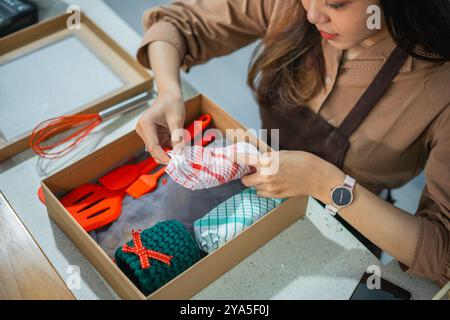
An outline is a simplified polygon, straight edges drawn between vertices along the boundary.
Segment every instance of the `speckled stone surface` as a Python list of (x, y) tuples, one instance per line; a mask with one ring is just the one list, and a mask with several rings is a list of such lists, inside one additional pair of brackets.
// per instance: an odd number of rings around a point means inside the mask
[[(307, 216), (294, 224), (194, 297), (196, 299), (349, 299), (364, 271), (371, 265), (380, 265), (381, 275), (411, 292), (414, 299), (430, 299), (438, 292), (438, 288), (430, 281), (409, 276), (401, 271), (395, 262), (384, 266), (348, 232), (344, 229), (331, 217), (326, 215), (314, 200), (310, 200)], [(100, 147), (133, 130), (142, 110), (137, 110), (118, 119), (104, 123), (89, 139), (75, 156), (62, 159), (51, 163), (40, 160), (28, 150), (0, 164), (0, 190), (11, 204), (63, 279), (68, 280), (72, 274), (70, 266), (75, 265), (79, 267), (81, 272), (81, 286), (72, 290), (77, 299), (117, 299), (117, 295), (59, 228), (49, 219), (45, 207), (39, 202), (36, 193), (42, 179)], [(141, 38), (119, 17), (100, 0), (74, 0), (69, 3), (77, 4), (104, 30), (108, 33), (133, 56)], [(186, 99), (194, 95), (195, 91), (187, 84), (183, 83), (184, 94)]]

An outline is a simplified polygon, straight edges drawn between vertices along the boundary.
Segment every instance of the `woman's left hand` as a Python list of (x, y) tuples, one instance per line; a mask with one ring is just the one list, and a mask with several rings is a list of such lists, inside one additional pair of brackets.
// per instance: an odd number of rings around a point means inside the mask
[(327, 195), (325, 190), (329, 191), (331, 187), (343, 182), (345, 177), (341, 170), (330, 163), (311, 153), (300, 151), (281, 151), (279, 152), (273, 152), (269, 155), (254, 156), (243, 154), (237, 154), (234, 159), (237, 163), (246, 164), (256, 168), (256, 172), (241, 178), (242, 183), (246, 186), (256, 188), (258, 196), (270, 198), (287, 198), (308, 195), (321, 199)]

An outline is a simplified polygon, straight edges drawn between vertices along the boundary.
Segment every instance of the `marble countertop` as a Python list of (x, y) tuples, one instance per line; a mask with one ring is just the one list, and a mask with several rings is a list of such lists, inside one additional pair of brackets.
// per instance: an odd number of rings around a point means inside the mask
[[(310, 199), (306, 217), (298, 221), (195, 296), (195, 299), (349, 299), (363, 274), (369, 266), (378, 265), (382, 277), (411, 292), (413, 299), (431, 299), (440, 289), (429, 280), (414, 277), (402, 272), (395, 261), (384, 266), (367, 249), (333, 218), (327, 215), (322, 208), (314, 199)], [(10, 159), (0, 163), (0, 190), (12, 205), (28, 229), (63, 279), (67, 279), (72, 273), (70, 266), (75, 265), (81, 269), (81, 288), (72, 290), (77, 299), (115, 299), (119, 298), (90, 263), (48, 216), (44, 205), (39, 202), (36, 193), (41, 180), (98, 148), (133, 130), (142, 110), (137, 110), (116, 120), (112, 120), (104, 124), (92, 134), (98, 136), (97, 143), (70, 158), (63, 158), (58, 161), (49, 163), (40, 159), (29, 150), (21, 153)], [(101, 0), (74, 0), (65, 2), (78, 5), (93, 20), (127, 51), (133, 56), (140, 41), (140, 36)], [(196, 90), (183, 81), (183, 90), (186, 100), (196, 94)]]

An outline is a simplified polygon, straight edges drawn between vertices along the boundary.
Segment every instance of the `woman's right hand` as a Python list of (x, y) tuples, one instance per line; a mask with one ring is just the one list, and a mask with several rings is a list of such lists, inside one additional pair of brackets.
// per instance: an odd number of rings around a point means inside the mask
[(136, 132), (141, 137), (145, 144), (149, 153), (157, 162), (167, 164), (170, 160), (169, 156), (164, 152), (163, 147), (176, 148), (183, 146), (184, 141), (182, 136), (185, 117), (185, 106), (181, 93), (160, 92), (152, 106), (145, 111), (139, 120), (136, 126)]

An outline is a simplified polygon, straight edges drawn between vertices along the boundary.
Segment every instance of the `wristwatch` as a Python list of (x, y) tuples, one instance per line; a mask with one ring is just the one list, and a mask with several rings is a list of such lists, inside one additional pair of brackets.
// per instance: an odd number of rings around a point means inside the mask
[(331, 195), (332, 203), (327, 205), (325, 209), (329, 213), (334, 216), (337, 214), (340, 209), (347, 207), (351, 205), (353, 201), (353, 191), (355, 184), (355, 179), (347, 175), (345, 179), (344, 184), (337, 186), (331, 189)]

